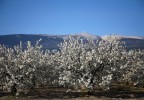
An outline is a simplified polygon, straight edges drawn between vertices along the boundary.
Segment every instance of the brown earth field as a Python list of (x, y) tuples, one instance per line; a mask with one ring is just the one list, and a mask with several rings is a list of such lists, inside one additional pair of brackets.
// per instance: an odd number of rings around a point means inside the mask
[(17, 96), (12, 96), (9, 92), (5, 92), (1, 90), (0, 91), (0, 100), (144, 100), (144, 88), (130, 87), (127, 86), (119, 88), (113, 88), (107, 91), (103, 91), (99, 89), (97, 89), (93, 92), (89, 92), (86, 90), (76, 91), (73, 89), (71, 89), (68, 93), (67, 90), (68, 90), (67, 88), (51, 86), (46, 86), (42, 87), (36, 88), (34, 90), (28, 91), (26, 92), (28, 93), (22, 92), (20, 92), (20, 95), (16, 97)]

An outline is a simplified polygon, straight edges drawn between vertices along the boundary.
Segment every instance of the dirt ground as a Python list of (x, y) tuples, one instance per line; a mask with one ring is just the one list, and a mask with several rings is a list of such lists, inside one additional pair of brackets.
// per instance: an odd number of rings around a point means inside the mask
[(41, 87), (42, 88), (36, 88), (36, 89), (25, 94), (26, 93), (21, 92), (19, 96), (17, 97), (11, 95), (10, 93), (6, 92), (0, 91), (0, 100), (144, 100), (144, 91), (121, 91), (123, 90), (119, 91), (96, 91), (92, 93), (84, 91), (82, 92), (71, 91), (67, 92), (65, 91), (68, 89), (64, 88), (50, 87), (45, 88)]
[(115, 98), (101, 97), (91, 96), (83, 97), (69, 98), (64, 97), (66, 98), (37, 98), (25, 97), (21, 97), (7, 96), (2, 96), (4, 97), (0, 97), (0, 100), (144, 100), (144, 96), (143, 98)]

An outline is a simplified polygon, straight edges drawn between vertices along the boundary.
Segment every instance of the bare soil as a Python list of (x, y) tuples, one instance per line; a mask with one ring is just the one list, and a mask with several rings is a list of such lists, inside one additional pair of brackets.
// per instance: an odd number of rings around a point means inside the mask
[(84, 91), (78, 92), (71, 89), (71, 91), (67, 92), (67, 88), (59, 87), (38, 87), (40, 88), (36, 88), (33, 90), (27, 92), (29, 93), (20, 92), (20, 95), (17, 97), (13, 96), (9, 93), (8, 92), (0, 91), (0, 100), (124, 100), (144, 100), (144, 92), (142, 88), (140, 89), (136, 89), (133, 91), (116, 90), (112, 90), (106, 91), (95, 90), (95, 91), (91, 93), (92, 92)]

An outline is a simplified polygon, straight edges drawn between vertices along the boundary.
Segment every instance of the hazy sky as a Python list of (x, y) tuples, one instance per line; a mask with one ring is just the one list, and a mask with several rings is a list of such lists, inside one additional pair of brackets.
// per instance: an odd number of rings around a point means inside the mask
[(144, 0), (0, 0), (0, 34), (55, 34), (69, 34), (76, 33), (87, 32), (98, 35), (115, 34), (127, 35), (144, 36)]

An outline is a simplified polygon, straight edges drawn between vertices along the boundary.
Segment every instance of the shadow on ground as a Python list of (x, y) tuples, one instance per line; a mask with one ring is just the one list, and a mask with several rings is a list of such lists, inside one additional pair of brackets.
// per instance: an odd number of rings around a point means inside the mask
[[(99, 98), (103, 97), (110, 98), (118, 98), (127, 99), (140, 98), (144, 98), (144, 92), (137, 92), (121, 91), (96, 91), (92, 93), (93, 92), (66, 92), (67, 89), (63, 88), (56, 88), (52, 87), (54, 88), (46, 88), (48, 89), (39, 88), (32, 91), (30, 91), (26, 94), (22, 92), (21, 92), (19, 97), (22, 98), (26, 98), (35, 99), (39, 98), (46, 99), (67, 99), (74, 98), (85, 97), (89, 97), (91, 96)], [(0, 97), (9, 96), (12, 94), (4, 92), (1, 91), (0, 93)]]

